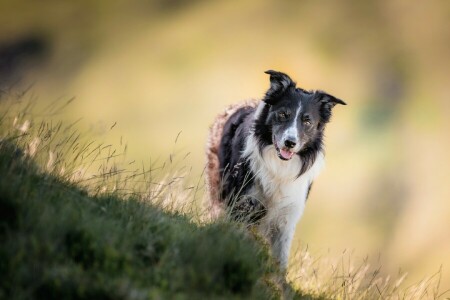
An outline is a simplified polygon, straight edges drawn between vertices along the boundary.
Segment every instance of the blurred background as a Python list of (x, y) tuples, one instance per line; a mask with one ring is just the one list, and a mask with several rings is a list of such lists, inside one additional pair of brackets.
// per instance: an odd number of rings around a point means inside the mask
[(57, 99), (77, 98), (62, 115), (69, 122), (82, 118), (81, 126), (87, 126), (87, 131), (117, 145), (122, 138), (128, 142), (128, 159), (143, 161), (166, 158), (175, 152), (190, 153), (187, 163), (192, 169), (188, 180), (198, 180), (205, 164), (204, 147), (209, 125), (215, 116), (228, 104), (251, 98), (260, 98), (270, 84), (264, 70), (273, 69), (288, 73), (303, 88), (324, 90), (346, 101), (349, 105), (335, 107), (333, 121), (328, 125), (326, 141), (327, 166), (314, 185), (304, 216), (298, 227), (295, 244), (306, 246), (314, 254), (340, 257), (343, 251), (351, 251), (356, 262), (367, 257), (379, 260), (385, 273), (396, 274), (400, 269), (409, 273), (408, 282), (414, 282), (436, 273), (442, 264), (442, 285), (444, 290), (450, 287), (450, 96), (450, 1), (425, 1), (388, 0), (376, 1), (258, 1), (254, 0), (208, 1), (168, 0), (60, 1), (2, 0), (0, 6), (0, 93), (28, 89), (38, 105), (44, 107)]

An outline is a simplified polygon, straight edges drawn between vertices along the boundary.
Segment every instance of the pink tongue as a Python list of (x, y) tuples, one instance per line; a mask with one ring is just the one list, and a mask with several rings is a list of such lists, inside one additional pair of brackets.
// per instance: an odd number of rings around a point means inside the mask
[(280, 151), (281, 156), (286, 159), (290, 159), (293, 156), (294, 152), (289, 151), (282, 149)]

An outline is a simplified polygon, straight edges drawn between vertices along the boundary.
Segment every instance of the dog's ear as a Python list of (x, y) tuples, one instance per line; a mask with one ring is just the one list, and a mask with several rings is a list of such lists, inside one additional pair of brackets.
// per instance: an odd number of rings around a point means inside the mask
[(269, 70), (264, 72), (270, 75), (270, 88), (266, 93), (265, 97), (263, 101), (271, 105), (275, 103), (278, 97), (284, 93), (289, 87), (295, 87), (296, 84), (287, 74), (273, 70)]
[(329, 109), (333, 108), (336, 104), (347, 105), (344, 101), (333, 96), (329, 94), (322, 91), (316, 91), (316, 94), (320, 103)]
[(332, 109), (336, 104), (347, 105), (344, 101), (322, 91), (316, 91), (315, 94), (316, 98), (320, 105), (320, 109), (321, 115), (322, 118), (325, 123), (329, 121), (331, 116), (331, 111)]

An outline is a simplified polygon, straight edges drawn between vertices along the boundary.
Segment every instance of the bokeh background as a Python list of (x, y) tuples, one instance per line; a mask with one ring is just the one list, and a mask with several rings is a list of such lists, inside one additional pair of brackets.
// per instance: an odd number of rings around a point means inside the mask
[(444, 290), (450, 287), (450, 81), (450, 1), (425, 1), (388, 0), (376, 1), (271, 1), (267, 0), (195, 1), (172, 0), (60, 1), (2, 0), (0, 4), (0, 87), (2, 93), (29, 88), (37, 106), (44, 107), (57, 99), (77, 98), (62, 115), (69, 123), (81, 118), (89, 133), (116, 145), (124, 138), (128, 143), (128, 158), (138, 161), (166, 158), (175, 152), (190, 152), (186, 163), (192, 168), (188, 180), (198, 180), (205, 164), (204, 146), (208, 128), (215, 116), (228, 104), (250, 98), (261, 98), (270, 83), (264, 70), (273, 69), (289, 73), (304, 89), (322, 89), (346, 101), (349, 105), (335, 107), (333, 120), (326, 130), (327, 167), (314, 185), (304, 217), (298, 227), (295, 243), (308, 246), (313, 254), (339, 257), (345, 251), (351, 251), (356, 262), (367, 257), (377, 259), (386, 274), (396, 274), (400, 269), (409, 273), (408, 282), (414, 282), (437, 272), (442, 264), (442, 285)]

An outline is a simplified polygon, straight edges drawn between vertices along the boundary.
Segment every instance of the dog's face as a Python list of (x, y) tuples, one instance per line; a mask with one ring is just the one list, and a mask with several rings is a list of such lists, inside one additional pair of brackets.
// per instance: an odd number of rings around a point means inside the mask
[(269, 109), (265, 123), (271, 130), (272, 138), (272, 142), (276, 149), (279, 158), (283, 160), (289, 160), (295, 155), (310, 147), (322, 138), (324, 128), (326, 123), (330, 120), (332, 108), (337, 104), (341, 104), (345, 105), (345, 102), (321, 91), (311, 92), (296, 87), (296, 84), (286, 74), (274, 71), (267, 71), (266, 73), (270, 74), (271, 87), (267, 92), (263, 101), (269, 104)]

